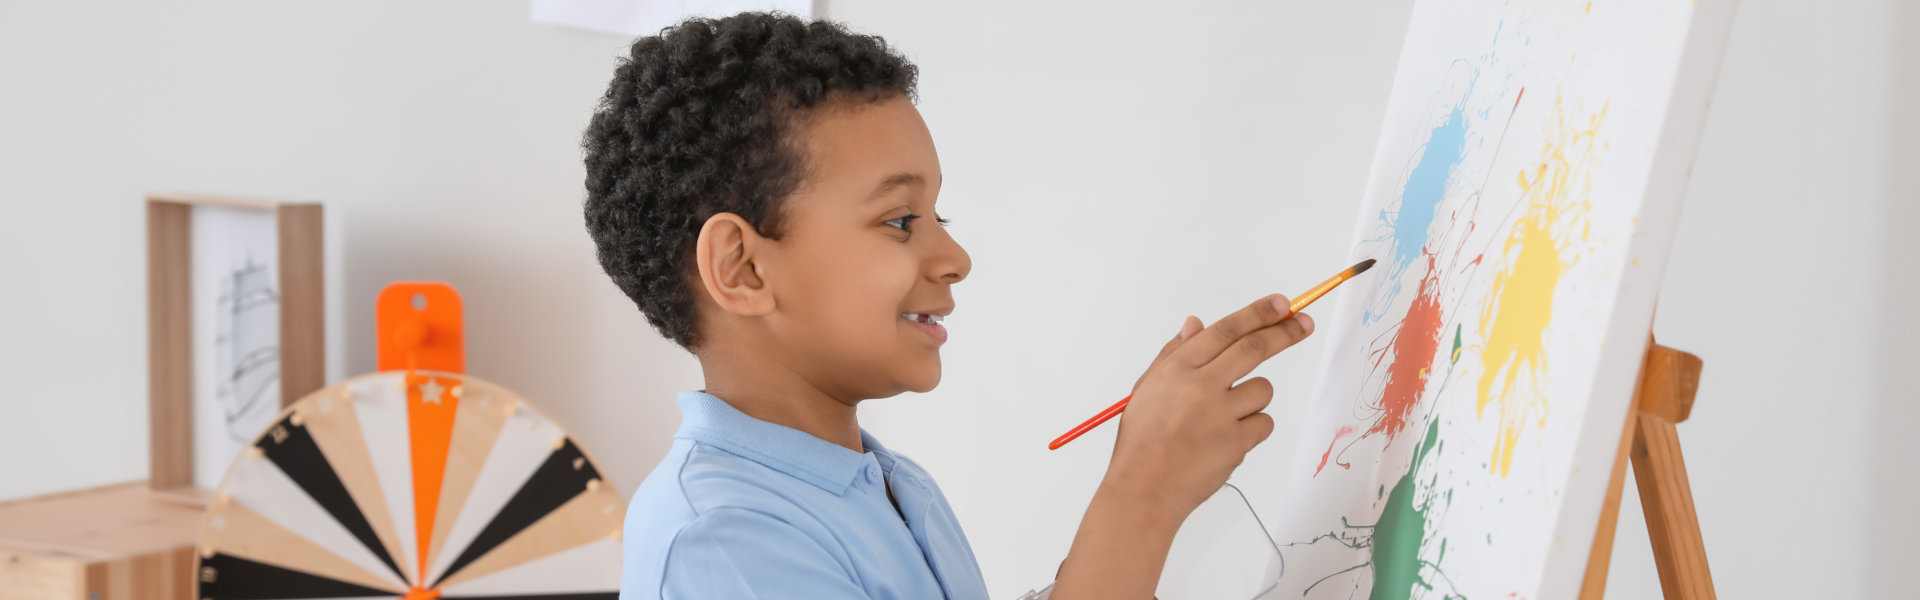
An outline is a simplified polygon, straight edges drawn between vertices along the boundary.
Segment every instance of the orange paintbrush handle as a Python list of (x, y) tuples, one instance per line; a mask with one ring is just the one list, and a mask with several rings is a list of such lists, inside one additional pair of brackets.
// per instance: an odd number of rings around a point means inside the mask
[(1052, 441), (1049, 445), (1049, 450), (1055, 450), (1123, 412), (1131, 399), (1131, 395), (1125, 398)]
[[(1321, 283), (1290, 302), (1290, 313), (1297, 313), (1340, 284), (1371, 268), (1375, 263), (1375, 259), (1367, 259)], [(1049, 445), (1049, 450), (1055, 450), (1123, 412), (1131, 399), (1130, 395), (1115, 404), (1052, 441)]]

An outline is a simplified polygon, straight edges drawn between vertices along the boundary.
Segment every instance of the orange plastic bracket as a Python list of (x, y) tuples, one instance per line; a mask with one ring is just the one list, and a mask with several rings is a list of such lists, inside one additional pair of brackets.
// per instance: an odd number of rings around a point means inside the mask
[[(404, 371), (412, 465), (418, 564), (416, 583), (426, 579), (431, 540), (460, 393), (460, 383), (416, 372), (429, 371), (464, 374), (464, 348), (461, 298), (454, 288), (442, 282), (396, 282), (385, 287), (376, 300), (377, 362), (379, 371)], [(406, 595), (407, 600), (428, 600), (438, 597), (438, 592), (417, 587)]]
[(376, 304), (377, 353), (377, 370), (384, 371), (418, 369), (464, 374), (464, 336), (461, 298), (453, 287), (443, 282), (396, 282), (385, 287), (378, 296)]

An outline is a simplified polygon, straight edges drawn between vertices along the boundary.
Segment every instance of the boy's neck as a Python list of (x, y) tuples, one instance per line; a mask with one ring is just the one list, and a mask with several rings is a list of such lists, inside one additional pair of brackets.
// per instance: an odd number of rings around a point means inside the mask
[(705, 381), (705, 391), (747, 415), (760, 420), (792, 428), (858, 452), (865, 452), (855, 411), (857, 400), (841, 400), (823, 391), (781, 362), (764, 356), (748, 356), (723, 348), (704, 348), (698, 353)]

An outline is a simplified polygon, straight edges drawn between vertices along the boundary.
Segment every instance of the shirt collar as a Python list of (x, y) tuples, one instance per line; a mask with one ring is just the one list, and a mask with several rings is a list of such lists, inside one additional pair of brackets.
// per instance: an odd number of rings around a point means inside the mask
[(846, 491), (870, 462), (879, 462), (890, 471), (894, 461), (886, 449), (863, 429), (861, 433), (863, 445), (875, 458), (824, 440), (802, 431), (757, 419), (739, 411), (717, 397), (702, 391), (686, 391), (678, 394), (677, 401), (683, 416), (683, 422), (675, 437), (713, 446), (797, 478), (837, 495)]

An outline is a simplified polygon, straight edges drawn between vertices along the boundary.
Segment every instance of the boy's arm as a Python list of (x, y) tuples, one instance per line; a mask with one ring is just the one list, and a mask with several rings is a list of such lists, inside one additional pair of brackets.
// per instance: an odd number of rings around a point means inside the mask
[(1257, 377), (1235, 384), (1258, 365), (1312, 333), (1312, 320), (1304, 315), (1293, 318), (1286, 297), (1273, 294), (1203, 329), (1191, 316), (1140, 379), (1124, 416), (1106, 476), (1089, 506), (1050, 597), (1054, 600), (1152, 598), (1175, 534), (1189, 514), (1223, 485), (1248, 451), (1272, 434), (1273, 419), (1261, 412), (1270, 402), (1274, 388), (1266, 379)]
[(1083, 598), (1149, 598), (1155, 590), (1176, 532), (1184, 516), (1176, 507), (1156, 507), (1125, 494), (1112, 492), (1103, 483), (1087, 509), (1066, 560), (1062, 565), (1049, 600), (1067, 600)]

